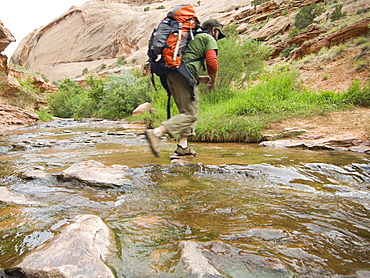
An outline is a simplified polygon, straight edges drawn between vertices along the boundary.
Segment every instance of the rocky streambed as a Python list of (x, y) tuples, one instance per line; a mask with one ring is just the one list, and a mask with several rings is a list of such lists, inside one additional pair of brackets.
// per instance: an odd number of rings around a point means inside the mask
[(175, 146), (175, 142), (162, 141), (162, 158), (154, 158), (149, 150), (141, 127), (118, 121), (82, 120), (64, 119), (31, 127), (1, 131), (0, 139), (0, 276), (11, 277), (370, 277), (370, 241), (370, 159), (368, 153), (328, 150), (264, 148), (254, 144), (193, 144), (198, 154), (195, 158), (182, 160), (178, 163), (171, 163), (169, 157)]

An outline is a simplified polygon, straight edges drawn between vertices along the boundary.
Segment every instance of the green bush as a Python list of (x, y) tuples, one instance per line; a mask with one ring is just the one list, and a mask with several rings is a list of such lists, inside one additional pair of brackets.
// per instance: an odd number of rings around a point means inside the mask
[(51, 95), (48, 103), (50, 110), (53, 115), (58, 117), (65, 118), (78, 117), (80, 109), (82, 105), (86, 100), (88, 98), (88, 94), (87, 89), (69, 79), (64, 79), (61, 83), (58, 88), (59, 89), (58, 93)]
[(128, 115), (132, 113), (135, 108), (139, 105), (145, 102), (150, 102), (150, 98), (147, 92), (147, 88), (145, 83), (142, 78), (137, 77), (133, 75), (133, 73), (127, 70), (122, 70), (120, 75), (110, 74), (105, 84), (104, 88), (105, 96), (101, 103), (100, 115), (103, 117), (114, 118), (121, 118)]
[(370, 11), (370, 8), (363, 8), (357, 11), (356, 12), (357, 15), (364, 13), (366, 13)]
[(270, 0), (252, 0), (251, 4), (255, 7), (256, 7), (256, 6), (269, 1)]
[(338, 20), (346, 16), (346, 12), (343, 13), (342, 11), (343, 5), (336, 5), (334, 10), (330, 17), (331, 20), (334, 21)]
[(115, 64), (118, 68), (119, 67), (127, 64), (126, 58), (124, 56), (120, 56), (122, 57), (118, 58)]
[(37, 111), (34, 112), (39, 116), (40, 120), (45, 122), (48, 121), (52, 120), (52, 115), (45, 109), (43, 108)]
[(343, 94), (343, 102), (351, 104), (356, 106), (369, 107), (370, 107), (370, 81), (368, 81), (362, 88), (360, 80), (354, 80), (348, 90), (348, 91)]
[(290, 52), (291, 52), (298, 47), (298, 46), (294, 44), (290, 46), (285, 48), (282, 53), (281, 56), (285, 58), (289, 56)]
[(228, 29), (224, 31), (228, 34), (227, 38), (223, 39), (219, 41), (218, 62), (219, 60), (218, 87), (228, 87), (232, 85), (240, 88), (249, 80), (252, 75), (262, 70), (264, 66), (264, 62), (272, 52), (271, 48), (264, 44), (255, 40), (243, 40), (238, 37), (235, 25), (228, 27)]
[(310, 5), (304, 6), (300, 9), (295, 18), (294, 22), (294, 26), (298, 28), (299, 30), (303, 30), (305, 28), (309, 25), (313, 23), (315, 18), (323, 13), (325, 10), (324, 8), (319, 6), (316, 4), (312, 4)]
[(87, 85), (89, 86), (88, 95), (96, 105), (96, 111), (97, 109), (98, 111), (100, 102), (104, 99), (105, 95), (104, 87), (105, 85), (105, 79), (99, 77), (89, 76), (88, 76), (86, 80)]

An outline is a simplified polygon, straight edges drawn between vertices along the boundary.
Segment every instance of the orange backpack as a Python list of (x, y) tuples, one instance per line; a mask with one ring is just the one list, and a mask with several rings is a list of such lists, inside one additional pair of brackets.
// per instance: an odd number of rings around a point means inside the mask
[(157, 28), (153, 32), (149, 44), (148, 55), (152, 70), (152, 72), (160, 76), (160, 75), (168, 73), (173, 68), (179, 68), (182, 63), (182, 57), (187, 48), (187, 45), (194, 36), (199, 27), (199, 21), (196, 16), (194, 9), (191, 5), (180, 5), (175, 7), (170, 11), (168, 13), (166, 18), (160, 22)]
[(182, 57), (186, 50), (189, 43), (197, 33), (203, 32), (197, 30), (201, 27), (199, 21), (196, 16), (194, 8), (190, 5), (178, 5), (168, 12), (167, 17), (160, 22), (158, 26), (153, 32), (149, 41), (148, 51), (149, 63), (152, 75), (152, 82), (155, 87), (153, 74), (159, 75), (162, 86), (165, 88), (169, 96), (167, 106), (167, 117), (170, 118), (169, 106), (171, 94), (166, 81), (167, 75), (170, 71), (176, 70), (184, 76), (188, 80), (191, 91), (191, 99), (194, 100), (194, 96), (193, 89), (196, 84), (187, 68), (183, 62)]

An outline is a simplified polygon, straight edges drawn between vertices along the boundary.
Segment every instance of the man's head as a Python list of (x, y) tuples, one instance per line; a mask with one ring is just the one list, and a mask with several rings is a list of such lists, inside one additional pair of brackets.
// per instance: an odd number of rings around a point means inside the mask
[(201, 28), (205, 31), (207, 31), (217, 40), (224, 38), (226, 36), (222, 33), (221, 29), (223, 26), (220, 22), (215, 19), (208, 19), (201, 24)]

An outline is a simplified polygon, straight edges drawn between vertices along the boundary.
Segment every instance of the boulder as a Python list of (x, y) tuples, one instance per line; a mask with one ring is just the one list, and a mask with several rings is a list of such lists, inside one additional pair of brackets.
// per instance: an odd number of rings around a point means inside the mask
[(56, 175), (59, 181), (76, 181), (88, 184), (89, 185), (101, 187), (115, 187), (128, 186), (132, 185), (132, 182), (126, 174), (126, 173), (129, 168), (128, 166), (120, 165), (105, 166), (105, 165), (99, 162), (92, 160), (88, 160), (90, 161), (86, 161), (74, 164), (67, 169), (61, 172)]
[(282, 16), (280, 16), (270, 21), (262, 28), (257, 32), (252, 35), (252, 37), (259, 40), (266, 41), (268, 40), (275, 35), (284, 33), (291, 25), (291, 19), (288, 17)]
[(78, 215), (69, 221), (69, 224), (60, 229), (60, 233), (49, 241), (35, 249), (25, 256), (21, 262), (13, 267), (6, 270), (7, 274), (13, 277), (55, 277), (68, 278), (77, 277), (81, 278), (100, 277), (115, 277), (111, 270), (105, 263), (111, 250), (112, 244), (112, 234), (108, 227), (99, 217), (92, 215)]
[(144, 103), (140, 105), (132, 112), (132, 116), (135, 116), (144, 114), (149, 111), (152, 107), (153, 106), (149, 103)]

